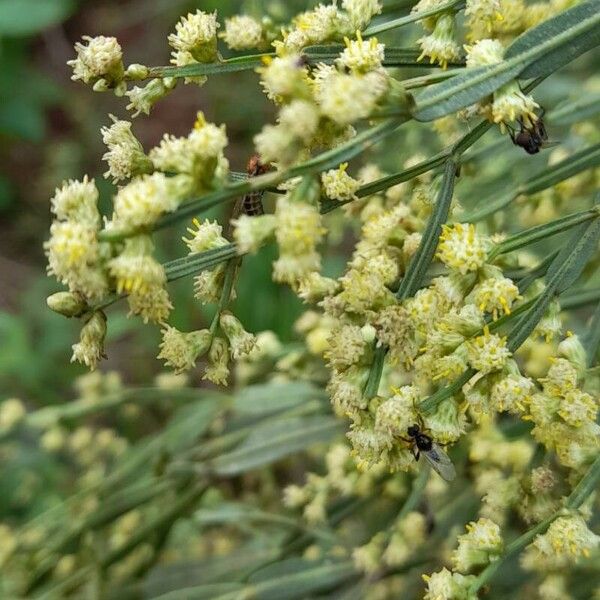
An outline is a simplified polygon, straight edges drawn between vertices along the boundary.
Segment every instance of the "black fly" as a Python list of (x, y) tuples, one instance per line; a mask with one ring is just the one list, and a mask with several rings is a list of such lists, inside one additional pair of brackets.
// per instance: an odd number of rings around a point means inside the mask
[(508, 126), (510, 136), (513, 143), (518, 146), (523, 148), (528, 154), (537, 154), (543, 147), (547, 147), (548, 135), (543, 119), (546, 110), (542, 108), (540, 115), (537, 118), (528, 128), (520, 117), (518, 121), (521, 129), (517, 132)]
[(417, 423), (407, 428), (407, 433), (409, 437), (408, 442), (411, 443), (411, 448), (416, 460), (418, 460), (422, 452), (428, 462), (437, 473), (446, 481), (452, 481), (456, 475), (455, 467), (445, 452), (433, 440), (430, 436), (426, 434)]

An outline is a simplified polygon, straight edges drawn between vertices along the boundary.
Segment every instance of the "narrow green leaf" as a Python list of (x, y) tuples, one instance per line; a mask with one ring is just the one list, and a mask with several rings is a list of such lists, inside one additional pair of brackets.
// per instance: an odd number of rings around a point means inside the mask
[[(280, 567), (281, 574), (257, 582), (246, 586), (242, 593), (243, 597), (253, 598), (255, 600), (291, 600), (309, 597), (318, 592), (325, 592), (358, 575), (354, 568), (352, 561), (332, 562), (328, 564), (312, 563), (306, 561), (305, 568), (301, 568), (301, 564), (295, 559), (294, 571), (290, 571)], [(241, 596), (239, 592), (220, 596), (214, 600), (238, 600)]]
[(566, 504), (568, 509), (578, 509), (583, 504), (590, 494), (596, 490), (600, 481), (600, 456), (598, 456), (574, 489), (569, 496)]
[(230, 59), (212, 63), (196, 63), (180, 67), (176, 66), (160, 66), (150, 68), (148, 78), (165, 77), (190, 77), (237, 72), (254, 69), (263, 65), (263, 57), (274, 56), (273, 52), (264, 54), (250, 55), (234, 59)]
[(343, 429), (340, 421), (332, 417), (326, 416), (292, 418), (278, 421), (255, 427), (245, 441), (231, 452), (220, 456), (213, 461), (211, 467), (218, 475), (236, 475), (263, 465), (271, 463), (295, 452), (302, 450), (315, 443), (329, 441)]
[[(567, 64), (583, 53), (595, 47), (600, 44), (600, 0), (587, 0), (543, 22), (519, 36), (506, 50), (505, 59), (510, 59), (526, 53), (543, 45), (548, 45), (548, 49), (540, 58), (529, 63), (520, 74), (520, 78), (527, 79), (547, 75)], [(552, 43), (548, 44), (549, 39)]]
[(376, 346), (376, 342), (374, 348), (373, 358), (369, 372), (368, 378), (363, 392), (363, 396), (368, 399), (373, 398), (378, 392), (382, 374), (385, 359), (388, 349), (386, 346)]
[(549, 115), (549, 122), (561, 125), (567, 125), (593, 117), (600, 113), (600, 92), (588, 92), (586, 89), (586, 93), (575, 99), (569, 100), (558, 105)]
[(514, 60), (487, 66), (466, 69), (463, 73), (441, 83), (431, 86), (416, 96), (416, 104), (413, 110), (413, 115), (416, 120), (423, 121), (430, 121), (441, 117), (470, 105), (491, 94), (500, 87), (517, 77), (522, 68), (522, 64)]
[(416, 105), (413, 110), (413, 115), (417, 120), (426, 121), (439, 118), (470, 105), (491, 94), (503, 85), (518, 77), (527, 79), (547, 75), (596, 45), (600, 42), (600, 0), (589, 0), (562, 13), (520, 36), (509, 48), (503, 61), (497, 64), (468, 69), (463, 73), (451, 79), (430, 87), (416, 97)]
[(568, 179), (587, 169), (600, 165), (600, 143), (591, 147), (585, 148), (550, 167), (546, 167), (529, 179), (521, 184), (515, 189), (500, 192), (498, 196), (487, 202), (478, 210), (464, 216), (464, 220), (473, 223), (481, 220), (511, 204), (520, 195), (527, 196), (549, 188), (558, 183)]
[(590, 257), (595, 250), (600, 236), (600, 217), (589, 223), (584, 223), (577, 228), (570, 241), (557, 256), (549, 268), (546, 278), (547, 283), (544, 291), (538, 298), (532, 307), (521, 318), (511, 331), (508, 337), (507, 345), (511, 352), (515, 352), (529, 336), (543, 316), (551, 300), (562, 291), (566, 289), (578, 278)]
[(168, 281), (173, 281), (189, 275), (196, 274), (203, 270), (211, 268), (236, 256), (237, 254), (237, 249), (235, 244), (228, 244), (228, 245), (179, 258), (164, 264), (165, 271)]
[[(421, 51), (416, 48), (411, 48), (390, 46), (386, 46), (383, 65), (391, 67), (400, 66), (411, 66), (428, 67), (437, 68), (435, 64), (431, 65), (428, 61), (422, 62), (418, 61)], [(345, 48), (345, 44), (329, 44), (321, 45), (309, 46), (303, 49), (302, 54), (307, 60), (309, 64), (316, 64), (320, 63), (333, 64), (340, 54)], [(450, 66), (460, 66), (465, 63), (461, 61), (449, 63)]]
[(244, 587), (242, 583), (233, 583), (220, 583), (208, 584), (179, 589), (168, 592), (159, 596), (155, 596), (150, 600), (211, 600), (224, 594), (232, 593), (241, 591)]
[(320, 389), (307, 382), (297, 381), (298, 382), (261, 384), (248, 386), (239, 391), (234, 398), (232, 408), (236, 413), (258, 416), (288, 409), (316, 398), (323, 398), (327, 395)]
[(600, 300), (600, 287), (596, 287), (594, 288), (581, 288), (568, 291), (570, 292), (565, 292), (561, 297), (560, 303), (562, 308), (565, 310), (571, 310), (580, 308), (589, 304), (599, 302)]
[(560, 293), (570, 287), (577, 279), (591, 257), (597, 250), (598, 239), (600, 238), (600, 218), (596, 218), (593, 222), (581, 224), (575, 231), (569, 240), (551, 265), (546, 276), (547, 286), (555, 285), (556, 292)]
[(547, 223), (513, 234), (494, 248), (487, 259), (491, 261), (496, 256), (507, 253), (552, 236), (565, 231), (577, 225), (598, 217), (599, 213), (598, 209), (592, 209), (574, 213)]
[(597, 354), (600, 347), (600, 302), (599, 302), (590, 321), (585, 335), (583, 340), (583, 344), (586, 351), (587, 359), (587, 367), (595, 367)]
[(432, 213), (425, 229), (418, 249), (410, 263), (397, 291), (396, 296), (399, 300), (403, 300), (414, 295), (418, 290), (434, 257), (441, 233), (442, 225), (446, 222), (452, 200), (457, 166), (454, 160), (448, 159), (446, 162), (441, 187)]
[(566, 180), (576, 175), (581, 172), (594, 167), (600, 165), (600, 144), (596, 144), (582, 149), (574, 154), (551, 166), (547, 167), (538, 174), (519, 187), (518, 191), (523, 194), (530, 195), (549, 188), (558, 183)]

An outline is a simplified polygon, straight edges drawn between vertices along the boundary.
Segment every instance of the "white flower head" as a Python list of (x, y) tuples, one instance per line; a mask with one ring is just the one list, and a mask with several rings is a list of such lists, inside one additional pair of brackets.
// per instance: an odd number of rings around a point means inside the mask
[(336, 72), (324, 79), (319, 87), (318, 99), (321, 106), (322, 113), (340, 125), (346, 125), (368, 117), (374, 110), (379, 100), (387, 89), (387, 80), (386, 75), (379, 72), (370, 72), (364, 75), (340, 73)]
[(225, 31), (219, 34), (219, 35), (225, 42), (230, 49), (237, 50), (259, 49), (264, 43), (262, 24), (251, 16), (245, 15), (236, 15), (225, 20)]
[(333, 169), (321, 174), (321, 180), (325, 194), (328, 198), (342, 201), (356, 198), (356, 193), (360, 186), (360, 182), (348, 175), (347, 171), (348, 163), (342, 163), (337, 169)]
[(106, 315), (101, 311), (95, 311), (88, 321), (86, 322), (81, 331), (79, 343), (72, 345), (73, 354), (70, 362), (76, 361), (88, 366), (91, 370), (95, 369), (100, 359), (104, 357), (104, 341), (107, 329), (106, 322)]
[(269, 99), (276, 100), (306, 96), (308, 91), (308, 83), (307, 70), (299, 54), (290, 54), (285, 56), (266, 59), (264, 66), (257, 69), (261, 76), (261, 83)]
[(305, 143), (309, 142), (315, 133), (319, 124), (319, 111), (315, 104), (306, 100), (294, 99), (288, 104), (284, 105), (281, 109), (278, 120), (282, 129), (300, 139)]
[(212, 339), (212, 334), (207, 330), (203, 330), (193, 331), (188, 333), (182, 332), (171, 326), (165, 326), (162, 333), (162, 341), (160, 344), (160, 352), (157, 357), (164, 360), (166, 365), (172, 367), (176, 373), (181, 373), (194, 367), (197, 359), (209, 350)]
[(373, 16), (380, 14), (382, 10), (382, 2), (379, 0), (342, 0), (342, 7), (348, 14), (352, 33), (357, 30), (364, 30), (371, 20)]
[(505, 365), (511, 354), (506, 345), (506, 339), (495, 334), (490, 334), (486, 327), (483, 335), (477, 337), (466, 342), (467, 355), (469, 364), (475, 369), (483, 373), (488, 373), (500, 369)]
[(167, 95), (177, 85), (177, 78), (157, 78), (152, 80), (143, 87), (135, 86), (124, 94), (129, 98), (129, 103), (126, 108), (133, 111), (133, 117), (137, 117), (141, 113), (149, 115), (153, 105)]
[(447, 68), (448, 63), (456, 60), (460, 57), (461, 51), (460, 45), (455, 38), (455, 20), (453, 15), (447, 14), (442, 14), (438, 19), (432, 33), (419, 39), (417, 42), (421, 49), (421, 53), (418, 59), (419, 61), (428, 56), (430, 64), (437, 62), (443, 69)]
[(57, 188), (51, 202), (51, 210), (56, 216), (58, 220), (73, 220), (94, 228), (98, 228), (100, 224), (100, 216), (97, 207), (97, 203), (99, 195), (94, 180), (89, 180), (86, 174), (82, 181), (71, 180), (63, 182), (62, 188)]
[(125, 186), (119, 189), (114, 199), (114, 212), (113, 223), (125, 228), (137, 228), (153, 225), (163, 213), (174, 211), (179, 203), (179, 198), (173, 193), (166, 176), (162, 173), (157, 172), (150, 175), (144, 175), (133, 180)]
[(469, 588), (475, 579), (472, 575), (466, 576), (459, 573), (454, 573), (445, 568), (430, 575), (423, 575), (423, 578), (427, 585), (427, 590), (424, 596), (424, 600), (472, 600), (472, 596), (469, 593)]
[(503, 124), (509, 122), (522, 121), (525, 126), (530, 127), (536, 122), (538, 118), (535, 112), (536, 108), (539, 108), (539, 104), (535, 102), (532, 96), (523, 93), (516, 81), (511, 81), (494, 92), (494, 99), (492, 105), (492, 118), (495, 123)]
[(403, 386), (399, 388), (394, 388), (394, 395), (381, 403), (377, 409), (376, 414), (375, 427), (377, 431), (382, 431), (395, 436), (406, 437), (407, 429), (418, 421), (415, 407), (417, 406), (419, 399), (419, 394), (417, 388), (413, 386)]
[(228, 339), (230, 344), (230, 351), (233, 359), (237, 359), (250, 353), (256, 345), (256, 336), (245, 331), (240, 321), (232, 314), (225, 312), (220, 315), (219, 321), (220, 325)]
[(229, 359), (228, 349), (228, 345), (226, 340), (220, 337), (215, 337), (212, 342), (208, 355), (209, 362), (202, 378), (218, 385), (227, 385), (229, 373), (228, 363)]
[(529, 570), (533, 569), (543, 571), (550, 569), (559, 569), (576, 562), (581, 556), (588, 557), (592, 551), (600, 545), (600, 537), (592, 532), (588, 527), (584, 519), (578, 514), (558, 517), (550, 526), (545, 534), (538, 535), (532, 543), (526, 549), (522, 559), (523, 566)]
[(4, 432), (13, 428), (25, 418), (26, 414), (26, 408), (22, 401), (16, 398), (9, 398), (0, 403), (0, 431), (4, 431)]
[(503, 549), (503, 542), (498, 525), (489, 519), (481, 517), (478, 521), (469, 523), (466, 527), (467, 533), (458, 537), (458, 546), (454, 552), (452, 558), (454, 566), (458, 571), (467, 572), (473, 569), (473, 567), (480, 567), (488, 564), (500, 555)]
[(455, 225), (443, 225), (437, 252), (437, 257), (450, 268), (464, 274), (470, 271), (476, 271), (485, 264), (490, 246), (490, 242), (487, 238), (476, 233), (474, 224), (466, 224), (456, 223)]
[(273, 215), (263, 215), (251, 216), (243, 214), (236, 219), (231, 221), (235, 228), (233, 234), (235, 240), (238, 246), (238, 250), (240, 254), (249, 253), (255, 253), (274, 235), (276, 227), (276, 217)]
[(377, 38), (372, 37), (367, 40), (363, 40), (359, 32), (357, 32), (357, 40), (352, 40), (345, 38), (346, 47), (337, 60), (337, 64), (354, 72), (363, 73), (374, 70), (381, 69), (385, 54), (385, 45), (378, 42)]
[(204, 270), (194, 278), (194, 296), (203, 304), (210, 304), (217, 303), (221, 296), (223, 288), (225, 275), (225, 264), (222, 263), (211, 269)]
[(297, 158), (301, 148), (293, 131), (286, 127), (281, 125), (266, 124), (259, 133), (254, 136), (254, 142), (257, 152), (264, 163), (276, 162), (280, 165), (286, 166), (292, 164)]
[(166, 278), (163, 266), (153, 258), (152, 253), (154, 248), (150, 236), (141, 235), (129, 238), (125, 242), (123, 251), (117, 256), (109, 261), (108, 265), (111, 276), (115, 279), (117, 293), (131, 293), (144, 294), (153, 288), (165, 286)]
[(113, 123), (110, 127), (101, 127), (101, 133), (108, 150), (102, 157), (108, 164), (109, 169), (103, 176), (113, 178), (113, 183), (152, 171), (152, 163), (146, 156), (142, 146), (131, 130), (131, 122), (120, 120), (111, 115)]
[(217, 13), (208, 13), (198, 10), (194, 13), (189, 13), (176, 24), (176, 32), (168, 36), (168, 42), (175, 50), (189, 52), (195, 60), (205, 63), (214, 61), (217, 57), (217, 29), (219, 25), (217, 21)]
[(499, 40), (492, 39), (482, 39), (470, 46), (465, 46), (466, 54), (466, 64), (468, 68), (497, 64), (503, 60), (504, 48)]
[(182, 239), (189, 248), (189, 253), (193, 254), (225, 246), (229, 243), (222, 235), (222, 226), (216, 221), (211, 221), (207, 219), (201, 222), (194, 218), (192, 222), (195, 228), (187, 228), (190, 238), (183, 237)]
[(105, 81), (107, 86), (114, 87), (121, 82), (124, 71), (121, 48), (116, 38), (112, 37), (99, 36), (95, 37), (83, 36), (83, 40), (88, 44), (78, 42), (74, 45), (78, 57), (67, 62), (73, 69), (72, 80), (81, 80), (85, 83), (95, 83), (101, 80)]

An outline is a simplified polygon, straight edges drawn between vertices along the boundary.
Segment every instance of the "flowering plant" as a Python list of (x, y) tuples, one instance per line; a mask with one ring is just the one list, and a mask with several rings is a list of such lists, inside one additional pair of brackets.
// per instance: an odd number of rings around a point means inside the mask
[[(75, 45), (72, 78), (125, 100), (134, 117), (150, 114), (154, 105), (181, 85), (204, 86), (220, 73), (254, 69), (278, 116), (254, 137), (256, 153), (247, 175), (229, 170), (227, 128), (200, 111), (186, 136), (167, 135), (147, 152), (136, 137), (131, 121), (115, 118), (101, 131), (110, 178), (117, 186), (110, 215), (99, 214), (97, 184), (87, 177), (61, 185), (50, 202), (54, 220), (45, 246), (49, 273), (67, 288), (47, 298), (50, 309), (83, 322), (71, 359), (96, 370), (104, 357), (109, 307), (123, 298), (131, 313), (163, 332), (157, 355), (173, 373), (158, 380), (147, 400), (186, 399), (165, 429), (129, 451), (117, 435), (70, 423), (109, 408), (139, 407), (143, 395), (95, 371), (76, 403), (28, 414), (16, 399), (0, 407), (0, 423), (5, 435), (36, 428), (46, 451), (70, 453), (85, 473), (61, 514), (26, 525), (20, 537), (7, 527), (3, 559), (15, 565), (8, 591), (72, 597), (96, 588), (103, 599), (137, 593), (186, 559), (218, 572), (218, 554), (227, 562), (218, 576), (194, 576), (184, 585), (164, 586), (165, 598), (318, 597), (472, 599), (487, 588), (491, 599), (507, 594), (498, 576), (519, 555), (510, 597), (536, 592), (540, 598), (591, 597), (599, 582), (594, 490), (600, 479), (597, 355), (600, 329), (600, 299), (597, 277), (600, 216), (597, 193), (600, 162), (597, 83), (591, 80), (582, 99), (541, 106), (542, 81), (598, 43), (599, 0), (538, 2), (527, 6), (520, 0), (421, 0), (409, 11), (374, 0), (345, 0), (319, 5), (284, 22), (243, 14), (220, 21), (217, 14), (199, 10), (182, 17), (169, 37), (171, 66), (125, 65), (122, 48), (114, 37), (87, 37)], [(302, 343), (284, 346), (271, 331), (248, 333), (232, 306), (244, 257), (274, 243), (280, 253), (272, 265), (273, 281), (289, 287), (307, 308), (294, 325)], [(194, 275), (190, 295), (216, 308), (207, 328), (182, 332), (171, 324), (170, 281)], [(162, 264), (155, 256), (156, 231), (191, 221), (178, 258)], [(326, 265), (326, 248), (352, 239), (346, 265), (336, 273)], [(415, 23), (421, 35), (410, 48), (384, 43), (384, 37)], [(235, 216), (221, 223), (200, 216), (208, 208), (236, 200)], [(568, 124), (561, 147), (547, 151), (548, 128)], [(196, 370), (219, 389), (186, 387), (185, 375)], [(539, 167), (517, 183), (509, 175), (518, 159)], [(437, 151), (428, 157), (419, 150), (431, 143), (426, 123), (432, 123)], [(593, 573), (585, 589), (577, 583), (579, 568)], [(405, 77), (414, 66), (432, 70), (423, 76)], [(295, 455), (310, 446), (311, 466)], [(283, 474), (271, 464), (290, 455)], [(65, 516), (76, 506), (81, 512), (74, 523)], [(185, 523), (192, 523), (199, 536), (185, 535)], [(223, 59), (223, 45), (239, 54)]]

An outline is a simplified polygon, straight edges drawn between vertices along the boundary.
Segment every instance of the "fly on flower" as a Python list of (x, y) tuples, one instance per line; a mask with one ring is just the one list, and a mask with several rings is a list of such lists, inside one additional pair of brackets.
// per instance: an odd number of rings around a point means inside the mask
[(426, 434), (418, 424), (414, 424), (408, 428), (407, 433), (409, 437), (408, 441), (411, 445), (411, 449), (417, 461), (422, 452), (428, 462), (437, 473), (446, 481), (452, 481), (456, 475), (455, 467), (446, 453), (442, 450), (440, 446), (434, 442), (430, 436)]
[(546, 110), (542, 108), (541, 114), (537, 118), (529, 127), (525, 126), (523, 120), (519, 118), (520, 131), (516, 133), (513, 129), (509, 129), (509, 134), (514, 144), (523, 148), (529, 154), (536, 154), (543, 148), (554, 146), (558, 142), (548, 142), (548, 136), (546, 128), (542, 118)]

